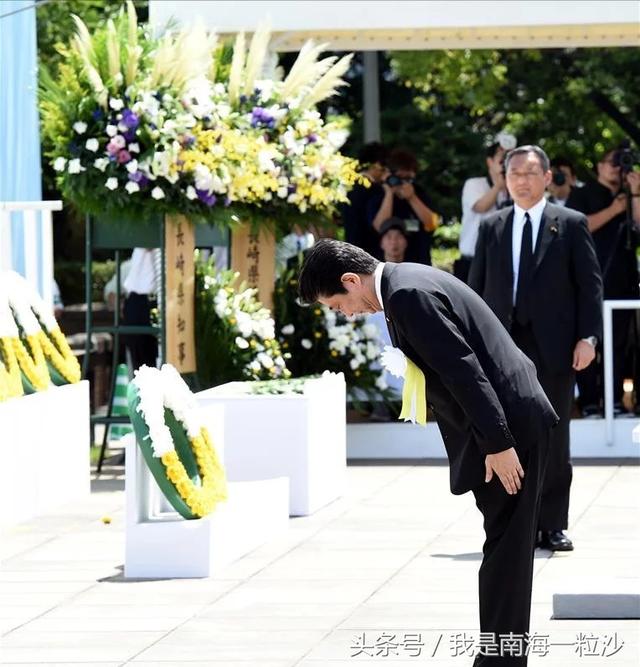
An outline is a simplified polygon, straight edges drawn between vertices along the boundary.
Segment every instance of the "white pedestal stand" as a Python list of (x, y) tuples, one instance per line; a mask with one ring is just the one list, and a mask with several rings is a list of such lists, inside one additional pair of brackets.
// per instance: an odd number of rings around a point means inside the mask
[(259, 395), (247, 393), (251, 383), (230, 383), (201, 392), (197, 396), (200, 405), (207, 410), (220, 405), (224, 405), (226, 418), (226, 453), (225, 460), (230, 477), (237, 479), (259, 479), (284, 475), (290, 479), (290, 514), (294, 516), (309, 515), (341, 496), (344, 491), (346, 475), (346, 389), (343, 374), (325, 374), (322, 378), (310, 380), (305, 383), (303, 394), (278, 395)]
[(0, 402), (0, 441), (3, 457), (2, 482), (0, 486), (0, 526), (9, 527), (41, 515), (54, 513), (59, 507), (74, 502), (83, 503), (90, 495), (89, 404), (89, 385), (86, 380), (79, 383), (61, 386), (51, 386), (48, 390)]
[[(185, 520), (171, 507), (158, 487), (146, 464), (133, 435), (126, 436), (126, 535), (125, 578), (167, 578), (208, 577), (225, 565), (243, 556), (287, 529), (288, 521), (288, 480), (284, 477), (252, 482), (228, 482), (228, 500), (219, 504), (211, 515), (199, 520)], [(219, 455), (224, 458), (221, 433), (222, 411), (216, 410), (208, 415), (208, 424)]]

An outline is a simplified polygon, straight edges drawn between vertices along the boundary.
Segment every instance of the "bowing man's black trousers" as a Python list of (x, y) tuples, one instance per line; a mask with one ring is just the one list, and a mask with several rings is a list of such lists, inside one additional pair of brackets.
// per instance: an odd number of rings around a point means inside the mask
[(551, 429), (540, 423), (539, 434), (531, 434), (536, 443), (518, 456), (525, 473), (520, 492), (509, 496), (495, 472), (491, 481), (473, 489), (477, 507), (483, 515), (486, 539), (483, 548), (483, 558), (479, 572), (480, 631), (483, 635), (483, 647), (475, 658), (474, 667), (500, 667), (523, 666), (527, 664), (526, 647), (526, 635), (529, 631), (534, 557), (541, 494), (551, 434)]

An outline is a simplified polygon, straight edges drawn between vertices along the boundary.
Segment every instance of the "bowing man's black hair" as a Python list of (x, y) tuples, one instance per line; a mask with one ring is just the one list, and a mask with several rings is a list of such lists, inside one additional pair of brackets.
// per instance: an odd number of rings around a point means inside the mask
[(378, 260), (362, 249), (351, 244), (331, 239), (321, 239), (308, 250), (298, 278), (298, 290), (300, 301), (306, 304), (315, 303), (319, 297), (330, 297), (336, 294), (343, 294), (347, 292), (342, 283), (341, 278), (344, 273), (355, 273), (363, 275), (369, 275), (374, 273)]

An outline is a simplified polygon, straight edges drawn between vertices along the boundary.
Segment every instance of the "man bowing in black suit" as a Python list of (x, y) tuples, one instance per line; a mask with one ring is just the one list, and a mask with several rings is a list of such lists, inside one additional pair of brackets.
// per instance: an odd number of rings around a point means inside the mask
[(573, 210), (547, 203), (543, 195), (552, 178), (548, 156), (537, 146), (522, 146), (511, 151), (505, 158), (506, 184), (515, 204), (482, 220), (468, 284), (482, 296), (512, 336), (515, 342), (535, 364), (540, 382), (560, 419), (558, 427), (554, 429), (541, 499), (539, 522), (539, 546), (556, 551), (571, 551), (574, 545), (564, 532), (568, 525), (569, 494), (572, 477), (569, 441), (570, 415), (574, 392), (575, 372), (586, 368), (595, 358), (595, 346), (602, 332), (602, 281), (595, 249), (585, 216)]
[[(454, 495), (472, 491), (483, 517), (486, 536), (479, 576), (480, 629), (484, 633), (493, 633), (500, 653), (500, 637), (510, 633), (523, 639), (529, 628), (536, 516), (551, 430), (558, 418), (536, 378), (535, 366), (517, 347), (494, 314), (474, 291), (446, 272), (416, 263), (381, 263), (357, 247), (334, 240), (321, 240), (309, 250), (299, 276), (299, 297), (306, 303), (318, 302), (349, 315), (384, 311), (391, 340), (422, 372), (426, 381), (427, 399), (439, 425), (450, 464), (450, 485)], [(491, 649), (476, 657), (475, 665), (526, 665), (526, 655), (491, 656)]]

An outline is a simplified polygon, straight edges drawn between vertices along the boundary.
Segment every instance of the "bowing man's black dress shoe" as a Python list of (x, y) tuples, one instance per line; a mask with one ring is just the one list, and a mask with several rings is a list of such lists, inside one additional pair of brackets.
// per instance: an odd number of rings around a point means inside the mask
[(549, 531), (540, 531), (540, 535), (537, 546), (540, 548), (555, 551), (572, 551), (574, 548), (572, 541), (566, 536), (562, 530), (551, 530)]

